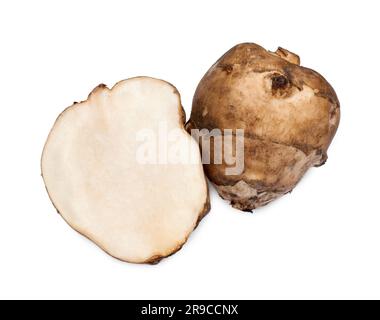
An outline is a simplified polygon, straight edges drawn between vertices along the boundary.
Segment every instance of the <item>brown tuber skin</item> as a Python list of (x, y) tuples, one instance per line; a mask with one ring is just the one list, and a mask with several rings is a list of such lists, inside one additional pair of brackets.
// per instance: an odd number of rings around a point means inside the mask
[(225, 175), (226, 164), (205, 164), (205, 170), (208, 177), (215, 186), (220, 196), (225, 199), (231, 201), (232, 206), (240, 210), (249, 211), (267, 204), (278, 197), (291, 191), (310, 167), (323, 165), (327, 159), (327, 150), (336, 132), (340, 117), (340, 107), (336, 93), (329, 83), (317, 72), (300, 66), (300, 60), (298, 56), (280, 47), (274, 54), (253, 43), (243, 43), (232, 48), (213, 65), (200, 82), (194, 96), (191, 116), (187, 126), (188, 130), (195, 129), (244, 129), (244, 171), (239, 175)]

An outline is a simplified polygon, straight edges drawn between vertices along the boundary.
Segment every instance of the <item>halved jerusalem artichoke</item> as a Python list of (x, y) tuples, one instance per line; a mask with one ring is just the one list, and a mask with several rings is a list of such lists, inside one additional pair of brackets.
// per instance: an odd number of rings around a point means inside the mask
[[(273, 53), (253, 43), (243, 43), (232, 48), (211, 67), (200, 82), (194, 96), (191, 117), (187, 125), (188, 129), (206, 129), (210, 131), (216, 129), (244, 130), (244, 153), (240, 153), (241, 160), (244, 164), (244, 169), (240, 174), (230, 175), (226, 174), (227, 162), (205, 164), (205, 172), (221, 196), (230, 201), (235, 208), (248, 211), (264, 205), (284, 194), (290, 192), (310, 167), (323, 165), (327, 158), (327, 150), (336, 132), (340, 117), (340, 108), (338, 98), (330, 84), (317, 72), (300, 66), (300, 60), (298, 56), (282, 48)], [(213, 155), (215, 150), (202, 150)]]
[[(137, 77), (120, 82), (111, 89), (103, 85), (98, 86), (89, 96), (87, 100), (69, 107), (59, 116), (48, 137), (42, 156), (42, 174), (49, 195), (55, 207), (70, 226), (93, 241), (111, 255), (124, 261), (139, 263), (154, 263), (178, 251), (202, 218), (209, 210), (208, 189), (200, 159), (199, 147), (184, 129), (185, 116), (181, 104), (179, 94), (175, 87), (164, 81), (146, 77)], [(136, 134), (147, 130), (157, 138), (161, 122), (166, 125), (168, 131), (176, 129), (177, 147), (188, 149), (192, 157), (199, 160), (194, 162), (162, 162), (142, 163), (138, 159), (138, 151), (142, 143), (136, 138)]]

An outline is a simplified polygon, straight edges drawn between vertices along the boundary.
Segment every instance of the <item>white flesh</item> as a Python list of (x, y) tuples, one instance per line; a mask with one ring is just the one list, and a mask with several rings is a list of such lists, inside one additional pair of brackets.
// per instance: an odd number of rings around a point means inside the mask
[[(182, 246), (204, 213), (208, 203), (207, 188), (197, 144), (183, 128), (183, 113), (178, 92), (173, 86), (164, 81), (146, 77), (137, 77), (120, 82), (111, 89), (101, 86), (97, 87), (85, 101), (67, 108), (58, 118), (47, 140), (42, 157), (42, 173), (49, 196), (58, 211), (70, 226), (93, 241), (112, 256), (125, 261), (137, 263), (154, 262), (175, 252)], [(136, 159), (136, 153), (142, 142), (136, 140), (136, 132), (142, 129), (152, 129), (157, 133), (160, 122), (165, 122), (169, 130), (176, 128), (180, 129), (180, 138), (199, 162), (195, 164), (140, 164)]]

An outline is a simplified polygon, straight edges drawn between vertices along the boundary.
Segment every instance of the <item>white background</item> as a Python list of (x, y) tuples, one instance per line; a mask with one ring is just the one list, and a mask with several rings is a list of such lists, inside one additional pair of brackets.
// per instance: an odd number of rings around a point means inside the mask
[[(0, 143), (1, 150), (0, 199), (0, 298), (156, 298), (161, 299), (184, 298), (261, 298), (380, 298), (380, 220), (379, 189), (380, 77), (379, 6), (378, 1), (171, 1), (14, 1), (0, 1)], [(182, 102), (189, 116), (193, 93), (199, 80), (211, 65), (229, 48), (240, 42), (255, 42), (273, 51), (280, 45), (299, 54), (303, 65), (314, 69), (323, 74), (335, 88), (341, 101), (342, 121), (336, 137), (329, 151), (329, 160), (325, 166), (310, 170), (293, 193), (252, 214), (243, 213), (233, 209), (211, 190), (212, 209), (181, 251), (155, 266), (126, 264), (112, 258), (70, 228), (55, 211), (47, 196), (40, 174), (39, 162), (43, 145), (56, 116), (74, 101), (83, 100), (96, 85), (104, 83), (110, 86), (122, 79), (139, 75), (147, 75), (164, 79), (174, 84), (182, 95)]]

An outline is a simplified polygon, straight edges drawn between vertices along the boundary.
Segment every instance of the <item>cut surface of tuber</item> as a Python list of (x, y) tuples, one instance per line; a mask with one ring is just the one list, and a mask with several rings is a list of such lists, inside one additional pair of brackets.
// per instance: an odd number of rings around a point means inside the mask
[[(49, 195), (56, 209), (70, 226), (94, 242), (109, 254), (121, 260), (136, 263), (155, 263), (179, 250), (202, 218), (209, 210), (208, 188), (203, 172), (198, 145), (184, 129), (185, 118), (178, 91), (170, 84), (164, 81), (147, 77), (137, 77), (119, 82), (111, 90), (103, 85), (98, 86), (89, 96), (87, 100), (67, 108), (57, 119), (49, 135), (42, 156), (42, 174)], [(163, 122), (169, 131), (176, 130), (177, 143), (199, 161), (173, 163), (158, 161), (143, 164), (137, 156), (142, 143), (137, 137), (139, 132), (146, 132), (158, 141), (160, 127)]]

